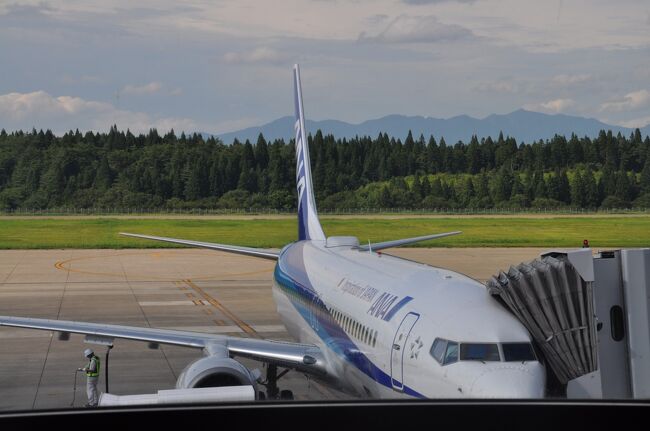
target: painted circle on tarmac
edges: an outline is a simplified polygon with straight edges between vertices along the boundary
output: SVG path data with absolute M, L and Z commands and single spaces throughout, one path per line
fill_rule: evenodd
M 198 250 L 158 250 L 148 251 L 127 251 L 121 252 L 107 251 L 107 254 L 102 254 L 83 256 L 57 261 L 54 266 L 59 270 L 89 275 L 117 277 L 135 280 L 147 280 L 176 281 L 189 278 L 193 280 L 200 280 L 223 279 L 229 277 L 238 277 L 272 273 L 274 263 L 256 260 L 261 269 L 250 271 L 230 272 L 226 270 L 236 262 L 239 267 L 247 265 L 241 260 L 247 258 L 228 254 L 211 251 L 205 252 Z M 208 274 L 181 274 L 175 270 L 181 264 L 177 262 L 172 266 L 168 265 L 169 259 L 183 259 L 189 256 L 206 259 L 216 258 L 217 262 L 209 262 L 204 265 L 209 267 L 215 265 L 221 269 L 218 273 Z M 156 270 L 156 274 L 140 273 L 129 270 L 121 259 L 136 256 L 148 258 L 144 263 L 150 271 Z M 103 260 L 111 266 L 119 264 L 120 270 L 116 271 L 99 270 L 95 269 L 103 264 L 96 260 Z M 166 272 L 170 273 L 169 276 L 160 276 Z

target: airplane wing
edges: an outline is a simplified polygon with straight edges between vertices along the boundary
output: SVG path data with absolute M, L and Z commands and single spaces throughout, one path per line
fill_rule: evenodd
M 278 252 L 262 249 L 213 243 L 188 240 L 154 236 L 145 235 L 120 232 L 120 235 L 138 238 L 160 241 L 185 245 L 194 247 L 205 248 L 256 257 L 273 260 L 277 260 L 279 256 Z
M 367 245 L 359 246 L 359 250 L 363 251 L 367 251 L 371 250 L 375 251 L 393 247 L 397 247 L 408 244 L 429 240 L 460 234 L 463 233 L 460 231 L 452 231 L 454 232 L 449 232 L 416 237 L 395 240 L 383 242 L 376 243 Z
M 279 366 L 298 370 L 315 375 L 324 375 L 326 371 L 324 357 L 318 347 L 312 345 L 280 341 L 264 340 L 194 332 L 93 323 L 20 317 L 0 316 L 0 326 L 6 326 L 60 332 L 64 334 L 74 333 L 107 340 L 115 338 L 142 341 L 157 344 L 165 344 L 203 349 L 207 355 L 216 354 L 226 348 L 231 357 L 244 357 Z

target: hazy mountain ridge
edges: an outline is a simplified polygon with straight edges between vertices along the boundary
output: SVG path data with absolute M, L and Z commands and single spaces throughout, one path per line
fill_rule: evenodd
M 325 134 L 332 134 L 337 138 L 351 138 L 357 136 L 368 136 L 375 138 L 380 133 L 387 133 L 390 137 L 405 138 L 410 130 L 416 138 L 422 133 L 427 139 L 431 134 L 438 139 L 443 136 L 448 144 L 453 144 L 459 140 L 468 142 L 472 135 L 476 135 L 480 138 L 490 136 L 496 138 L 501 133 L 514 137 L 520 142 L 531 142 L 536 140 L 552 138 L 556 134 L 569 136 L 573 133 L 579 136 L 596 137 L 601 130 L 610 130 L 615 134 L 619 132 L 628 135 L 633 132 L 633 128 L 609 125 L 596 119 L 560 114 L 552 115 L 519 109 L 508 114 L 492 114 L 482 119 L 462 115 L 444 119 L 416 116 L 390 115 L 377 119 L 365 121 L 359 124 L 352 124 L 337 120 L 307 121 L 306 128 L 308 133 L 315 133 L 319 128 Z M 282 138 L 289 139 L 293 136 L 294 117 L 286 116 L 266 124 L 218 135 L 225 143 L 230 144 L 234 139 L 255 141 L 261 132 L 267 140 Z M 640 129 L 643 136 L 650 135 L 650 124 Z

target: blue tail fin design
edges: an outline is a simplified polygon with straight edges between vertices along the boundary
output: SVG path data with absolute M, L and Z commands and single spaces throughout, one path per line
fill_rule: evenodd
M 295 115 L 296 119 L 294 127 L 295 131 L 296 159 L 296 176 L 298 199 L 298 240 L 325 240 L 325 235 L 323 231 L 318 218 L 314 196 L 311 172 L 308 144 L 306 138 L 304 117 L 301 88 L 299 67 L 296 63 L 293 70 L 294 87 Z

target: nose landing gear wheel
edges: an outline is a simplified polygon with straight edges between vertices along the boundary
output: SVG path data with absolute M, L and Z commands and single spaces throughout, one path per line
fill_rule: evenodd
M 289 369 L 285 369 L 285 370 L 278 374 L 276 365 L 268 365 L 266 381 L 264 383 L 260 383 L 266 387 L 266 395 L 264 398 L 260 392 L 260 399 L 267 399 L 271 400 L 275 399 L 288 400 L 293 400 L 294 398 L 292 391 L 288 390 L 279 390 L 277 385 L 277 381 L 282 377 L 289 372 Z

